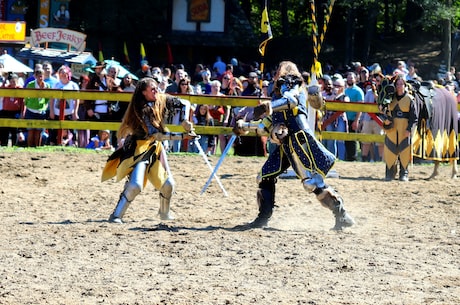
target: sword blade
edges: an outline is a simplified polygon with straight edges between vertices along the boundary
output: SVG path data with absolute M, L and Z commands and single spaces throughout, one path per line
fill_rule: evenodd
M 202 195 L 204 193 L 211 182 L 213 177 L 216 173 L 218 169 L 221 165 L 231 147 L 236 139 L 236 135 L 232 135 L 226 147 L 222 153 L 220 158 L 213 171 L 212 172 L 212 173 L 202 190 L 200 194 Z
M 214 178 L 217 182 L 219 186 L 222 190 L 224 194 L 225 197 L 228 197 L 228 193 L 226 191 L 217 175 L 214 172 L 213 174 L 213 169 L 206 154 L 203 150 L 198 140 L 198 138 L 194 138 L 194 143 L 198 149 L 199 153 L 203 158 L 204 160 L 211 172 L 211 179 Z

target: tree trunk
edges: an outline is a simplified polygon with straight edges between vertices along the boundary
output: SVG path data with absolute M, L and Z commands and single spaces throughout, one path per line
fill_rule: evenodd
M 444 55 L 447 71 L 449 71 L 451 66 L 452 43 L 451 38 L 452 31 L 451 28 L 451 19 L 449 18 L 445 20 L 444 33 Z M 449 8 L 453 5 L 451 0 L 447 0 L 447 5 Z
M 346 32 L 345 47 L 346 52 L 345 57 L 345 62 L 343 63 L 347 64 L 351 62 L 354 58 L 353 57 L 355 56 L 354 51 L 355 29 L 354 24 L 355 26 L 355 9 L 351 7 L 348 11 L 347 18 Z
M 281 3 L 281 8 L 282 26 L 282 32 L 284 37 L 290 36 L 289 35 L 289 28 L 288 9 L 288 5 L 287 0 L 282 0 Z

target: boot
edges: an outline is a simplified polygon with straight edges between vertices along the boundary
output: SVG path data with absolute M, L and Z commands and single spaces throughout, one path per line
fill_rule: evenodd
M 174 218 L 170 213 L 170 198 L 165 198 L 161 193 L 160 196 L 160 206 L 159 211 L 160 219 L 163 220 L 173 220 Z
M 408 174 L 408 170 L 404 168 L 401 166 L 400 168 L 399 181 L 407 182 L 409 181 Z
M 170 203 L 172 195 L 174 191 L 175 182 L 169 177 L 168 178 L 163 185 L 160 190 L 160 206 L 159 211 L 160 219 L 163 220 L 173 220 L 174 218 L 170 213 Z
M 395 179 L 396 173 L 396 165 L 394 165 L 390 168 L 386 167 L 385 177 L 385 181 L 391 181 Z
M 317 194 L 317 198 L 321 203 L 324 206 L 330 209 L 333 213 L 335 217 L 335 226 L 331 229 L 336 230 L 341 230 L 346 227 L 351 227 L 356 223 L 351 216 L 345 210 L 342 197 L 333 189 L 330 187 L 326 188 L 321 190 L 320 194 Z
M 121 224 L 123 223 L 122 218 L 131 202 L 130 200 L 129 202 L 124 193 L 121 193 L 120 198 L 113 212 L 110 216 L 108 221 L 112 223 L 117 223 Z
M 259 184 L 259 188 L 257 192 L 257 200 L 259 208 L 259 213 L 256 219 L 247 225 L 250 228 L 263 228 L 268 226 L 268 222 L 272 215 L 274 206 L 275 190 L 275 182 L 271 180 L 267 181 L 263 181 Z

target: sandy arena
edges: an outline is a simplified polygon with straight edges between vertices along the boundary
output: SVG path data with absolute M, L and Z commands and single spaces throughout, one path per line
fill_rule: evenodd
M 150 185 L 139 195 L 127 211 L 122 225 L 108 223 L 107 218 L 114 208 L 124 182 L 100 183 L 100 174 L 108 155 L 104 153 L 0 151 L 0 217 L 1 221 L 0 276 L 0 304 L 318 304 L 460 304 L 460 212 L 460 180 L 450 180 L 450 166 L 441 166 L 441 176 L 435 181 L 425 181 L 434 167 L 427 165 L 414 165 L 410 170 L 410 182 L 384 182 L 384 163 L 338 162 L 335 167 L 340 177 L 326 180 L 344 196 L 346 207 L 357 222 L 356 226 L 340 232 L 331 231 L 334 221 L 332 213 L 320 205 L 312 194 L 307 194 L 297 179 L 279 179 L 277 186 L 276 208 L 269 228 L 238 231 L 233 228 L 254 219 L 257 213 L 255 177 L 265 158 L 227 157 L 217 173 L 229 196 L 227 198 L 214 180 L 205 193 L 199 194 L 211 173 L 200 156 L 170 155 L 169 159 L 177 186 L 172 202 L 173 221 L 161 221 L 157 215 L 159 203 L 158 194 Z M 213 156 L 210 160 L 214 166 L 219 159 Z

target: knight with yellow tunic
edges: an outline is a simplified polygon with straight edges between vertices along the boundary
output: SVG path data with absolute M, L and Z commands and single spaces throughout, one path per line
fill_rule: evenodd
M 406 81 L 398 76 L 394 82 L 396 88 L 391 102 L 387 107 L 387 119 L 382 122 L 385 130 L 384 153 L 384 160 L 386 164 L 386 169 L 385 180 L 390 181 L 395 179 L 397 172 L 397 164 L 399 159 L 399 181 L 408 181 L 408 166 L 412 157 L 411 142 L 410 144 L 412 127 L 416 124 L 418 120 L 413 96 L 408 93 L 406 89 Z
M 153 78 L 143 78 L 138 83 L 117 134 L 118 139 L 124 139 L 123 145 L 109 157 L 102 174 L 102 182 L 114 177 L 119 181 L 125 177 L 128 178 L 115 209 L 109 218 L 109 222 L 122 223 L 122 219 L 129 205 L 143 189 L 148 181 L 160 192 L 160 206 L 159 213 L 162 220 L 174 219 L 170 214 L 170 200 L 174 191 L 175 183 L 171 174 L 166 154 L 162 141 L 173 140 L 192 139 L 196 137 L 191 123 L 185 118 L 181 122 L 186 133 L 170 133 L 165 126 L 166 120 L 175 110 L 190 106 L 188 101 L 171 96 L 158 93 L 157 84 Z

